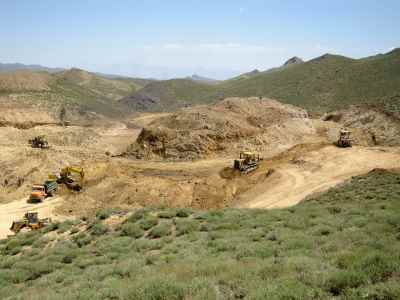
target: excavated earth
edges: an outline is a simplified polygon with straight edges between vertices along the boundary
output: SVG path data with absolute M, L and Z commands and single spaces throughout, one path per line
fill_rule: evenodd
M 106 123 L 102 126 L 59 126 L 56 119 L 53 125 L 39 125 L 27 128 L 16 126 L 21 120 L 9 118 L 13 126 L 0 126 L 0 239 L 10 233 L 8 227 L 14 219 L 21 218 L 26 211 L 38 211 L 42 217 L 57 219 L 72 218 L 93 213 L 97 209 L 103 207 L 133 208 L 152 205 L 178 207 L 188 206 L 203 209 L 230 207 L 245 207 L 272 208 L 293 205 L 313 194 L 323 191 L 348 179 L 376 168 L 400 168 L 400 149 L 397 145 L 397 120 L 371 111 L 366 112 L 376 118 L 364 118 L 365 114 L 357 116 L 340 112 L 341 118 L 310 119 L 304 110 L 272 100 L 253 98 L 246 99 L 230 98 L 212 106 L 202 106 L 184 109 L 174 113 L 152 114 L 138 114 L 124 121 Z M 62 187 L 55 197 L 46 199 L 44 203 L 39 205 L 25 203 L 32 184 L 43 182 L 49 174 L 67 165 L 79 165 L 85 168 L 85 187 L 80 193 L 70 192 Z M 230 167 L 239 150 L 256 150 L 265 158 L 257 170 L 247 175 L 242 175 Z M 344 123 L 353 131 L 354 147 L 342 149 L 332 145 Z M 34 136 L 45 134 L 52 148 L 47 150 L 31 149 L 26 142 Z

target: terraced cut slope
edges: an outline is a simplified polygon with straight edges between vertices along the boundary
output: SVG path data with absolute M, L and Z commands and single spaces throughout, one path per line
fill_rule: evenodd
M 399 279 L 400 269 L 400 174 L 394 171 L 376 170 L 368 174 L 355 177 L 345 184 L 291 208 L 270 210 L 249 210 L 229 209 L 204 212 L 187 209 L 144 209 L 131 212 L 107 210 L 99 211 L 95 219 L 84 221 L 78 220 L 55 224 L 43 230 L 20 235 L 0 241 L 0 298 L 6 299 L 240 299 L 400 299 Z

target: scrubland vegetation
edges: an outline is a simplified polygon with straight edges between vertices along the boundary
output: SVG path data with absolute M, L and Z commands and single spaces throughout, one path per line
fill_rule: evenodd
M 400 299 L 400 174 L 377 170 L 365 176 L 355 177 L 349 182 L 291 208 L 270 210 L 247 210 L 231 209 L 208 211 L 199 211 L 188 209 L 145 208 L 131 213 L 119 223 L 107 222 L 115 217 L 115 210 L 101 210 L 91 219 L 53 224 L 41 231 L 22 234 L 0 241 L 0 299 L 254 299 Z

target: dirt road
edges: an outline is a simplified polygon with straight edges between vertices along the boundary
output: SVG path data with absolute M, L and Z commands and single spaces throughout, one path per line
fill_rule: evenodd
M 63 198 L 59 197 L 54 198 L 47 198 L 44 202 L 37 204 L 30 204 L 26 202 L 26 198 L 20 200 L 5 204 L 0 204 L 0 239 L 6 238 L 8 234 L 9 235 L 13 234 L 9 229 L 11 225 L 14 220 L 22 219 L 26 212 L 38 212 L 40 218 L 45 218 L 50 217 L 54 220 L 60 220 L 64 219 L 60 216 L 54 215 L 53 211 L 55 207 L 61 204 Z
M 241 195 L 240 194 L 238 207 L 245 208 L 274 208 L 287 207 L 298 203 L 307 197 L 313 194 L 324 191 L 354 176 L 363 174 L 375 168 L 400 168 L 400 148 L 381 148 L 373 147 L 369 148 L 357 147 L 342 149 L 332 146 L 327 146 L 320 149 L 305 153 L 294 160 L 279 165 L 275 168 L 275 173 L 267 180 L 263 184 L 259 184 L 249 191 Z

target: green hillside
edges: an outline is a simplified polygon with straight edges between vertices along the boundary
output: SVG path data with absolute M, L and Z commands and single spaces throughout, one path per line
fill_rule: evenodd
M 40 106 L 51 111 L 57 109 L 62 105 L 81 112 L 94 112 L 109 116 L 119 116 L 126 108 L 118 102 L 119 100 L 140 89 L 150 81 L 131 78 L 115 78 L 111 79 L 102 77 L 79 69 L 71 69 L 53 74 L 45 72 L 36 72 L 26 70 L 0 74 L 0 94 L 4 97 L 5 101 L 12 101 L 14 105 L 21 104 L 35 107 Z
M 254 95 L 275 98 L 284 102 L 304 107 L 313 111 L 323 111 L 342 108 L 350 104 L 360 104 L 367 103 L 372 104 L 381 103 L 400 96 L 400 49 L 387 54 L 364 59 L 356 60 L 334 55 L 325 55 L 305 63 L 297 65 L 277 72 L 261 74 L 250 79 L 232 83 L 228 82 L 222 88 L 223 94 L 231 96 L 247 96 Z
M 133 110 L 146 111 L 171 111 L 181 107 L 191 105 L 209 103 L 215 100 L 208 95 L 214 95 L 218 93 L 218 84 L 213 85 L 196 81 L 189 79 L 174 79 L 170 80 L 153 82 L 145 86 L 144 88 L 120 101 L 129 107 Z
M 0 241 L 0 299 L 64 299 L 180 299 L 269 299 L 273 300 L 288 299 L 298 300 L 321 299 L 400 299 L 400 174 L 377 170 L 367 175 L 355 177 L 343 186 L 334 188 L 319 196 L 288 209 L 261 210 L 246 210 L 230 209 L 211 211 L 195 211 L 187 209 L 145 209 L 134 212 L 120 225 L 108 221 L 110 211 L 99 211 L 96 219 L 55 224 L 40 231 L 22 234 Z
M 313 112 L 323 112 L 343 108 L 351 104 L 377 104 L 385 107 L 386 111 L 400 111 L 400 48 L 386 54 L 357 60 L 335 55 L 328 54 L 304 63 L 294 64 L 289 67 L 276 69 L 272 72 L 254 72 L 225 81 L 212 87 L 193 83 L 191 87 L 180 81 L 169 81 L 159 82 L 154 86 L 149 86 L 126 99 L 133 108 L 142 108 L 136 105 L 145 98 L 149 105 L 144 106 L 143 110 L 158 110 L 165 102 L 176 107 L 183 103 L 195 104 L 212 102 L 228 96 L 260 96 L 274 98 L 283 102 L 301 106 Z

